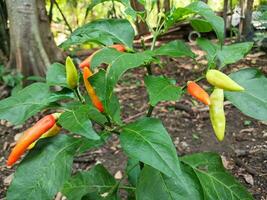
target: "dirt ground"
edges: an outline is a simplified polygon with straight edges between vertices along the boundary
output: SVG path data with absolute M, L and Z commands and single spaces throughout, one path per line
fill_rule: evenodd
M 226 139 L 219 144 L 214 136 L 210 122 L 207 108 L 193 100 L 187 94 L 178 102 L 163 102 L 158 104 L 153 112 L 153 116 L 160 118 L 170 134 L 177 149 L 179 156 L 196 152 L 209 151 L 218 152 L 222 157 L 225 166 L 253 195 L 258 200 L 267 200 L 267 122 L 257 121 L 244 115 L 227 101 L 225 108 L 227 119 Z M 143 80 L 145 72 L 144 68 L 140 68 L 130 71 L 134 73 L 126 73 L 116 89 L 122 105 L 123 120 L 129 122 L 145 114 L 147 107 L 147 97 Z M 102 162 L 118 179 L 123 173 L 123 169 L 126 163 L 126 158 L 123 154 L 117 138 L 114 136 L 106 145 L 99 149 L 92 150 L 75 159 L 74 166 L 74 172 L 78 169 L 88 169 L 97 162 Z M 202 65 L 206 65 L 203 59 L 203 52 L 195 49 L 196 53 L 201 55 L 198 59 L 201 64 L 196 66 L 193 62 L 185 58 L 173 59 L 162 58 L 164 68 L 153 66 L 153 74 L 164 74 L 177 80 L 178 85 L 183 85 L 189 80 L 193 80 L 202 74 L 204 69 Z M 10 146 L 14 141 L 14 136 L 30 125 L 35 119 L 31 118 L 25 127 L 19 126 L 15 127 L 4 121 L 0 121 L 0 199 L 4 198 L 6 190 L 10 182 L 14 169 L 9 169 L 5 167 L 5 160 L 10 150 Z M 230 67 L 226 71 L 227 73 L 242 67 L 255 67 L 259 68 L 266 73 L 267 63 L 266 54 L 255 52 L 248 55 L 247 58 Z M 8 92 L 3 86 L 1 92 L 1 98 L 5 97 Z M 207 87 L 206 81 L 201 81 L 202 86 Z

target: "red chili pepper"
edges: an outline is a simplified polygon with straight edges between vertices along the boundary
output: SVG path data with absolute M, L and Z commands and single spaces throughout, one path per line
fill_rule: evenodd
M 79 67 L 80 65 L 80 69 L 81 68 L 87 67 L 90 68 L 90 64 L 92 59 L 94 55 L 100 51 L 102 49 L 100 49 L 96 51 L 80 63 Z M 111 46 L 110 47 L 110 48 L 114 48 L 118 51 L 123 52 L 126 50 L 125 46 L 120 44 L 116 44 Z
M 188 81 L 187 84 L 187 90 L 189 94 L 190 94 L 197 99 L 207 105 L 210 105 L 210 99 L 208 93 L 203 89 L 196 83 L 192 81 Z
M 53 127 L 57 120 L 59 116 L 58 113 L 54 113 L 56 114 L 51 114 L 46 116 L 41 119 L 35 124 L 31 127 L 25 131 L 18 141 L 16 145 L 12 150 L 12 151 L 9 156 L 6 164 L 8 165 L 6 166 L 12 166 L 24 153 L 31 144 L 37 140 L 45 133 L 51 128 Z
M 89 68 L 88 67 L 84 67 L 83 70 L 83 77 L 85 86 L 89 96 L 90 96 L 92 102 L 95 107 L 101 112 L 105 111 L 104 110 L 102 103 L 98 97 L 93 87 L 88 80 L 89 77 L 93 75 Z

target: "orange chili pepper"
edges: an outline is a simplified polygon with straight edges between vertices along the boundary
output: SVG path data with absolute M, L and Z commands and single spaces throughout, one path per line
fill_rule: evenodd
M 102 103 L 98 97 L 93 87 L 88 80 L 89 77 L 93 75 L 93 73 L 91 71 L 88 67 L 84 67 L 83 70 L 83 77 L 85 86 L 89 96 L 90 96 L 92 102 L 95 107 L 101 112 L 105 111 L 104 110 Z
M 31 127 L 25 131 L 18 141 L 14 148 L 12 150 L 9 156 L 6 164 L 8 165 L 6 166 L 12 166 L 24 153 L 31 144 L 37 140 L 45 133 L 51 128 L 53 127 L 56 122 L 57 118 L 58 120 L 59 115 L 58 113 L 54 113 L 46 116 L 41 119 L 35 124 Z
M 102 49 L 100 49 L 96 51 L 85 59 L 85 60 L 82 61 L 79 66 L 81 67 L 79 68 L 83 68 L 86 67 L 90 68 L 90 64 L 92 59 L 94 55 L 100 51 Z M 114 48 L 118 51 L 123 52 L 126 50 L 125 46 L 120 44 L 116 44 L 111 46 L 110 47 L 110 48 Z
M 190 94 L 197 99 L 203 103 L 207 105 L 210 105 L 210 101 L 209 94 L 196 83 L 192 81 L 188 81 L 187 84 L 187 90 L 189 94 Z

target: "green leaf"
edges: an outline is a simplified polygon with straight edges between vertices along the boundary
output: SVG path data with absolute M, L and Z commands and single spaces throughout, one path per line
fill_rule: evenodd
M 211 200 L 217 199 L 238 200 L 252 200 L 252 197 L 240 183 L 236 181 L 234 177 L 232 176 L 224 169 L 220 156 L 214 153 L 199 153 L 191 155 L 180 158 L 182 162 L 192 168 L 199 179 L 204 193 L 204 199 Z
M 188 14 L 197 14 L 201 16 L 211 25 L 217 36 L 221 44 L 223 44 L 224 38 L 224 20 L 220 17 L 216 15 L 213 11 L 208 5 L 201 1 L 196 1 L 183 8 L 178 8 L 174 9 L 168 17 L 167 23 L 168 27 L 174 24 L 175 22 L 180 21 L 184 19 L 190 15 Z
M 124 44 L 130 48 L 132 48 L 132 45 L 134 37 L 134 30 L 130 23 L 127 20 L 123 19 L 100 19 L 102 20 L 97 20 L 86 24 L 81 27 L 80 27 L 74 31 L 68 39 L 60 45 L 64 49 L 68 48 L 72 45 L 78 45 L 83 44 L 89 42 L 95 42 L 106 45 L 110 45 L 113 43 L 120 43 Z
M 190 22 L 191 25 L 194 29 L 195 30 L 199 32 L 209 32 L 213 30 L 211 24 L 205 20 L 201 19 L 194 18 L 196 19 L 191 19 Z
M 102 57 L 103 59 L 102 63 L 110 64 L 105 75 L 95 75 L 92 77 L 89 79 L 98 91 L 97 90 L 97 94 L 102 98 L 104 105 L 106 113 L 107 112 L 113 116 L 117 116 L 120 114 L 118 109 L 119 105 L 116 97 L 114 97 L 113 90 L 121 76 L 128 70 L 134 68 L 138 67 L 152 60 L 153 52 L 147 51 L 131 54 L 133 53 L 120 53 L 115 51 L 111 49 L 104 49 L 95 55 L 92 61 L 96 64 L 101 64 Z M 99 79 L 98 84 L 94 84 L 94 77 L 95 76 L 97 77 L 95 79 Z M 101 72 L 102 74 L 105 72 Z
M 207 52 L 206 57 L 209 63 L 212 64 L 210 63 L 215 63 L 215 59 L 217 55 L 217 51 L 219 48 L 219 46 L 213 43 L 209 40 L 204 38 L 198 38 L 197 41 L 197 45 L 201 47 L 200 48 L 206 52 Z
M 136 11 L 132 8 L 129 0 L 116 0 L 114 1 L 119 2 L 124 5 L 126 9 L 123 11 L 127 14 L 129 14 L 135 21 L 136 15 Z M 92 3 L 88 5 L 87 10 L 86 8 L 86 12 L 85 19 L 88 15 L 89 11 L 90 11 L 96 6 L 100 4 L 108 1 L 113 1 L 111 0 L 92 0 Z
M 136 199 L 139 200 L 178 200 L 187 200 L 191 199 L 198 200 L 202 200 L 203 198 L 202 189 L 199 184 L 198 180 L 195 174 L 188 170 L 185 170 L 181 176 L 177 177 L 168 177 L 157 170 L 149 166 L 145 166 L 142 171 L 137 185 L 136 192 Z M 181 179 L 187 180 L 187 185 L 181 185 Z
M 60 117 L 58 121 L 59 124 L 64 128 L 68 130 L 73 133 L 81 135 L 89 139 L 96 140 L 100 139 L 99 137 L 94 130 L 88 116 L 88 108 L 90 108 L 86 105 L 83 105 L 77 109 L 70 111 L 65 111 Z
M 122 147 L 125 152 L 129 157 L 134 158 L 159 170 L 165 174 L 169 176 L 179 176 L 181 173 L 179 162 L 177 158 L 176 150 L 173 144 L 171 139 L 162 124 L 158 119 L 148 118 L 144 118 L 133 123 L 126 125 L 123 129 L 120 135 L 120 139 Z
M 100 139 L 98 140 L 92 140 L 85 138 L 83 138 L 83 141 L 79 149 L 79 152 L 77 153 L 81 154 L 90 149 L 94 148 L 99 147 L 105 144 L 108 139 L 110 138 L 111 134 L 112 133 L 105 131 L 103 131 L 99 133 Z
M 59 63 L 53 63 L 52 65 L 48 67 L 48 70 L 46 76 L 46 80 L 47 84 L 51 85 L 52 86 L 60 86 L 67 87 L 66 78 L 66 71 L 65 66 Z
M 231 92 L 225 91 L 225 97 L 236 107 L 242 112 L 246 115 L 259 120 L 267 121 L 267 80 L 265 76 L 261 72 L 256 69 L 251 68 L 247 68 L 230 74 L 231 78 L 243 87 L 245 88 L 245 92 Z
M 84 196 L 87 195 L 87 199 L 97 200 L 104 199 L 102 196 L 106 193 L 110 191 L 112 187 L 116 184 L 116 182 L 113 176 L 101 165 L 95 165 L 90 171 L 86 172 L 79 172 L 74 176 L 69 179 L 64 185 L 62 192 L 68 199 L 69 200 L 79 200 L 83 199 Z M 110 196 L 109 200 L 117 199 L 115 194 L 111 196 Z
M 138 179 L 141 171 L 139 163 L 139 160 L 131 158 L 128 158 L 127 167 L 126 172 L 127 170 L 128 179 L 131 184 L 131 185 L 136 186 L 137 184 Z
M 72 167 L 73 157 L 77 149 L 81 143 L 81 139 L 76 139 L 65 135 L 59 134 L 60 135 L 51 138 L 41 139 L 37 144 L 34 149 L 30 151 L 28 155 L 26 156 L 18 167 L 15 173 L 14 178 L 8 190 L 7 195 L 7 199 L 12 200 L 49 200 L 53 199 L 55 195 L 62 187 L 64 183 L 70 176 Z
M 216 33 L 217 36 L 221 44 L 223 44 L 224 38 L 224 25 L 225 27 L 224 21 L 221 17 L 217 16 L 209 6 L 203 2 L 199 1 L 191 3 L 188 7 L 187 5 L 186 9 L 188 9 L 192 12 L 204 17 L 205 20 L 210 23 Z
M 163 101 L 173 100 L 174 101 L 179 100 L 183 92 L 182 89 L 174 84 L 172 83 L 175 81 L 162 76 L 146 76 L 145 79 L 145 84 L 147 88 L 149 96 L 149 101 L 152 106 L 155 106 L 158 102 Z
M 107 71 L 106 78 L 106 84 L 107 88 L 106 89 L 106 94 L 109 98 L 113 91 L 113 89 L 120 78 L 127 70 L 135 68 L 140 66 L 147 62 L 151 61 L 152 57 L 152 55 L 151 51 L 143 51 L 145 52 L 135 53 L 134 54 L 126 53 L 122 54 L 114 60 L 112 62 L 109 67 Z
M 175 57 L 187 56 L 193 58 L 197 56 L 191 51 L 191 50 L 188 45 L 186 45 L 183 41 L 177 40 L 170 42 L 162 46 L 155 50 L 154 51 L 154 55 L 164 55 L 168 56 Z
M 10 97 L 0 101 L 0 119 L 4 119 L 9 121 L 15 125 L 23 123 L 23 122 L 43 109 L 49 106 L 49 103 L 53 102 L 56 99 L 50 98 L 52 94 L 50 93 L 48 84 L 42 83 L 35 83 L 33 84 L 28 86 L 23 89 Z
M 114 93 L 113 92 L 109 98 L 106 96 L 106 92 L 105 92 L 107 87 L 105 78 L 106 76 L 106 72 L 103 70 L 98 70 L 100 71 L 89 78 L 89 82 L 93 85 L 96 91 L 96 93 L 100 99 L 104 106 L 104 108 L 105 112 L 109 115 L 114 122 L 121 123 L 120 109 L 120 105 L 118 99 Z
M 244 42 L 242 43 L 233 44 L 225 46 L 224 47 L 223 45 L 222 50 L 218 49 L 217 56 L 220 62 L 220 68 L 224 67 L 225 65 L 235 63 L 241 59 L 250 51 L 253 46 L 253 42 Z
M 111 64 L 112 62 L 124 53 L 120 52 L 113 48 L 104 48 L 98 52 L 93 56 L 90 67 L 93 70 L 98 66 L 102 64 L 103 63 L 107 64 Z

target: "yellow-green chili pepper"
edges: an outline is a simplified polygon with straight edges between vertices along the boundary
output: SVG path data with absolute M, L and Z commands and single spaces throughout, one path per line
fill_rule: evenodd
M 71 58 L 69 57 L 67 57 L 65 65 L 66 65 L 66 74 L 67 84 L 69 88 L 73 89 L 77 87 L 78 83 L 78 73 L 76 68 Z
M 206 73 L 206 78 L 209 83 L 214 86 L 218 88 L 230 91 L 244 91 L 244 88 L 238 84 L 225 74 L 217 70 L 211 69 L 213 70 L 208 70 L 207 75 Z
M 226 120 L 225 118 L 223 101 L 224 103 L 224 94 L 223 89 L 215 88 L 211 95 L 210 94 L 210 99 L 211 103 L 209 107 L 210 108 L 209 113 L 210 111 L 210 119 L 216 136 L 219 141 L 221 141 L 224 139 L 225 131 Z

